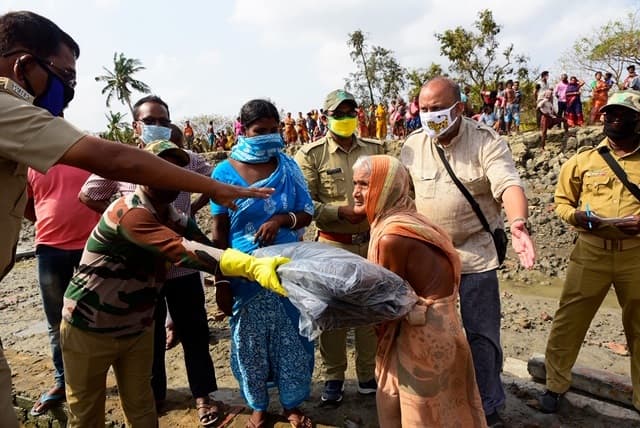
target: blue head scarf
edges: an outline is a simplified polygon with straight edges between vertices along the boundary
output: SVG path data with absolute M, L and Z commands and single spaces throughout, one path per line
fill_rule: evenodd
M 249 137 L 243 136 L 239 136 L 236 145 L 231 149 L 230 158 L 245 163 L 267 163 L 272 157 L 276 157 L 281 152 L 284 147 L 284 141 L 279 133 L 268 134 Z

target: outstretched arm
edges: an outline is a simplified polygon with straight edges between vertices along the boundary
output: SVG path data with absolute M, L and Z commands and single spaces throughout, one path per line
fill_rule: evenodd
M 235 209 L 234 199 L 250 197 L 267 197 L 274 189 L 262 188 L 248 188 L 224 184 L 172 164 L 152 154 L 136 148 L 112 142 L 91 136 L 85 136 L 68 149 L 58 162 L 91 171 L 103 177 L 161 188 L 186 191 L 194 193 L 203 193 L 221 205 Z

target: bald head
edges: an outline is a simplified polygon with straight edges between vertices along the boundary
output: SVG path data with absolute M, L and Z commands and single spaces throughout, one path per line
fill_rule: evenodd
M 449 78 L 441 76 L 437 76 L 424 83 L 421 89 L 421 93 L 424 91 L 436 92 L 451 101 L 450 105 L 456 102 L 461 101 L 460 91 L 460 87 L 456 82 Z

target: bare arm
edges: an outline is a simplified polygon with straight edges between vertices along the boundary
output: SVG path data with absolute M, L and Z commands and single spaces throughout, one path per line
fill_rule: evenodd
M 209 199 L 206 195 L 202 194 L 198 196 L 198 197 L 191 205 L 190 212 L 191 210 L 191 215 L 195 217 L 196 213 L 206 205 L 208 204 L 209 200 Z
M 194 193 L 203 193 L 221 205 L 231 208 L 235 208 L 234 199 L 248 197 L 265 197 L 272 193 L 273 189 L 261 188 L 249 188 L 226 185 L 172 164 L 152 154 L 139 149 L 90 136 L 86 136 L 77 141 L 57 162 L 88 170 L 107 178 L 168 189 L 188 191 Z
M 233 298 L 229 281 L 219 272 L 215 274 L 216 297 L 216 303 L 218 307 L 226 316 L 232 316 Z M 220 248 L 228 248 L 229 222 L 229 216 L 226 214 L 218 214 L 212 216 L 210 224 L 211 234 L 211 239 Z
M 520 186 L 510 186 L 504 192 L 502 197 L 504 209 L 508 220 L 511 225 L 510 229 L 512 238 L 512 245 L 519 257 L 521 264 L 528 269 L 532 267 L 535 262 L 536 255 L 533 243 L 526 227 L 526 220 L 528 217 L 528 202 L 525 194 L 523 190 Z

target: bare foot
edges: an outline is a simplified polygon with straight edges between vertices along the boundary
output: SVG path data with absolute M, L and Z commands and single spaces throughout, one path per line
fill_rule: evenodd
M 267 418 L 267 413 L 263 411 L 254 411 L 251 416 L 246 425 L 245 428 L 262 428 L 265 426 Z
M 66 400 L 65 390 L 64 386 L 54 386 L 42 395 L 36 402 L 29 413 L 33 416 L 37 416 L 41 415 L 45 413 L 51 408 L 59 405 Z
M 198 416 L 201 426 L 205 427 L 209 427 L 215 425 L 223 414 L 224 413 L 222 403 L 211 400 L 208 396 L 206 397 L 200 397 L 196 398 L 196 408 L 198 412 Z
M 285 409 L 283 414 L 289 422 L 292 428 L 313 428 L 313 423 L 310 418 L 304 415 L 302 411 L 298 408 L 294 408 L 292 409 Z

